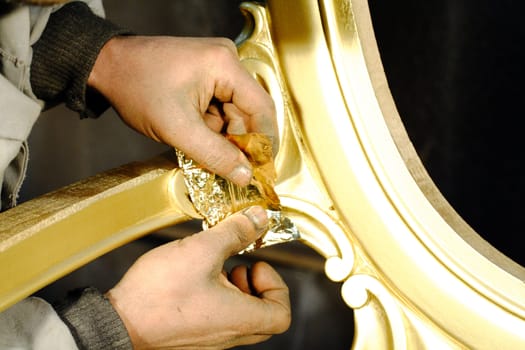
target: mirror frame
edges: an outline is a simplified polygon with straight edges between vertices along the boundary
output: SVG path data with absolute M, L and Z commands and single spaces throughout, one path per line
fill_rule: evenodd
M 238 38 L 239 56 L 245 66 L 271 94 L 275 101 L 280 128 L 281 147 L 276 159 L 278 178 L 277 190 L 285 211 L 302 231 L 302 242 L 313 248 L 326 259 L 325 272 L 330 279 L 342 285 L 341 293 L 346 303 L 354 310 L 356 328 L 353 349 L 421 349 L 440 348 L 513 349 L 525 346 L 525 269 L 503 255 L 473 231 L 445 200 L 424 169 L 406 133 L 390 93 L 379 55 L 366 0 L 273 0 L 268 0 L 266 4 L 244 3 L 241 7 L 247 18 L 246 28 Z M 82 265 L 121 245 L 157 229 L 198 217 L 187 198 L 180 173 L 170 156 L 162 156 L 146 162 L 130 164 L 85 180 L 21 205 L 1 214 L 0 245 L 0 309 L 4 309 Z
M 391 96 L 381 62 L 366 0 L 314 1 L 305 0 L 296 2 L 268 1 L 266 19 L 259 12 L 255 21 L 266 23 L 270 42 L 262 40 L 260 45 L 271 50 L 270 56 L 275 60 L 266 62 L 280 78 L 283 112 L 292 121 L 289 128 L 296 134 L 296 146 L 317 187 L 325 194 L 318 197 L 301 195 L 330 215 L 351 242 L 352 252 L 339 245 L 340 256 L 346 256 L 345 264 L 329 264 L 332 257 L 327 253 L 327 275 L 337 281 L 344 281 L 341 294 L 355 311 L 356 323 L 355 348 L 472 348 L 481 349 L 521 347 L 525 345 L 525 269 L 506 257 L 475 233 L 450 206 L 429 177 L 410 142 Z M 278 158 L 279 174 L 286 179 L 278 192 L 284 197 L 303 192 L 287 185 L 293 177 L 285 171 L 294 167 Z M 349 274 L 341 279 L 348 269 L 351 260 L 353 265 Z M 255 54 L 253 60 L 261 59 L 262 55 Z

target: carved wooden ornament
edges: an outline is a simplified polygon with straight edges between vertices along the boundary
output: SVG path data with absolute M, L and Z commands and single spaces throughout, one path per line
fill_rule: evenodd
M 342 284 L 342 296 L 355 315 L 355 349 L 525 349 L 525 269 L 504 256 L 473 231 L 444 199 L 427 174 L 409 140 L 391 97 L 378 53 L 366 0 L 268 0 L 266 6 L 249 3 L 241 5 L 248 23 L 238 39 L 239 54 L 245 66 L 271 94 L 277 106 L 281 146 L 276 159 L 277 190 L 284 213 L 300 228 L 302 241 L 326 258 L 325 270 L 327 277 Z M 152 231 L 198 216 L 185 194 L 181 172 L 170 157 L 162 156 L 148 162 L 131 164 L 94 177 L 21 205 L 0 215 L 0 310 L 5 308 L 76 268 L 112 249 Z

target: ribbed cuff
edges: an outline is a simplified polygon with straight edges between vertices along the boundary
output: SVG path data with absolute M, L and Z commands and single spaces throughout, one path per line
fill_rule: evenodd
M 76 290 L 70 293 L 67 299 L 61 304 L 55 306 L 56 311 L 69 328 L 77 344 L 80 349 L 122 350 L 133 349 L 130 338 L 124 325 L 118 314 L 112 306 L 108 299 L 103 296 L 99 291 L 93 288 L 88 288 L 81 290 Z
M 130 31 L 119 27 L 108 21 L 94 14 L 86 4 L 82 2 L 75 1 L 67 4 L 52 14 L 41 37 L 33 46 L 33 55 L 31 67 L 31 83 L 34 95 L 52 105 L 64 102 L 67 107 L 79 113 L 82 118 L 89 117 L 97 117 L 107 109 L 109 105 L 102 95 L 87 87 L 87 80 L 99 53 L 105 43 L 113 37 L 119 35 L 131 35 Z

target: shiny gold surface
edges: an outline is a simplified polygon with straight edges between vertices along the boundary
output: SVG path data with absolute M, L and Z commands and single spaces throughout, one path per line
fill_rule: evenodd
M 525 347 L 525 270 L 505 257 L 483 240 L 458 216 L 441 195 L 424 170 L 405 132 L 388 89 L 377 50 L 366 1 L 269 1 L 267 9 L 249 4 L 244 7 L 255 19 L 255 34 L 240 48 L 241 56 L 248 61 L 247 67 L 268 87 L 278 104 L 283 132 L 281 139 L 283 146 L 277 160 L 279 180 L 278 192 L 301 229 L 309 234 L 305 242 L 327 258 L 326 274 L 335 281 L 343 281 L 342 294 L 348 305 L 355 309 L 356 333 L 354 348 L 411 349 L 438 348 L 512 349 Z
M 294 223 L 277 208 L 270 208 L 262 194 L 261 190 L 251 184 L 245 187 L 238 186 L 224 178 L 216 175 L 203 168 L 190 159 L 183 152 L 176 150 L 178 163 L 184 177 L 185 191 L 195 210 L 203 218 L 203 228 L 208 229 L 223 220 L 227 217 L 252 205 L 264 205 L 269 221 L 268 230 L 258 239 L 240 252 L 239 254 L 252 252 L 258 249 L 281 243 L 286 243 L 300 239 L 300 234 Z M 269 150 L 268 160 L 273 168 L 273 156 Z M 272 196 L 276 198 L 280 207 L 278 196 L 271 185 Z
M 356 325 L 353 349 L 525 349 L 525 269 L 505 257 L 478 236 L 451 208 L 425 172 L 405 132 L 391 96 L 382 68 L 365 0 L 316 1 L 310 0 L 269 0 L 267 7 L 246 2 L 242 7 L 248 21 L 246 29 L 239 37 L 239 53 L 244 65 L 272 95 L 276 103 L 280 129 L 281 146 L 276 161 L 278 179 L 276 188 L 285 214 L 295 222 L 302 234 L 302 241 L 326 258 L 325 271 L 328 277 L 342 284 L 342 296 L 354 312 Z M 1 214 L 2 226 L 0 249 L 0 307 L 5 307 L 100 254 L 156 228 L 198 216 L 187 203 L 181 173 L 165 158 L 127 168 L 121 168 Z
M 144 163 L 133 163 L 93 177 L 31 201 L 22 204 L 0 215 L 0 311 L 57 279 L 103 254 L 123 244 L 162 227 L 185 221 L 191 218 L 183 211 L 191 205 L 180 201 L 173 195 L 174 169 L 176 163 L 168 157 L 161 156 Z

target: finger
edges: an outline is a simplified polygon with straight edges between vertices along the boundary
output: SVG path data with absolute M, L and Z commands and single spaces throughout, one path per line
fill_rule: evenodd
M 240 265 L 234 267 L 231 271 L 229 281 L 233 284 L 243 292 L 247 294 L 252 294 L 248 277 L 248 267 L 244 265 Z
M 254 291 L 266 304 L 272 316 L 267 324 L 262 325 L 265 332 L 274 334 L 281 333 L 287 330 L 290 325 L 291 319 L 291 311 L 288 287 L 277 272 L 271 266 L 264 262 L 258 262 L 251 267 L 251 285 Z
M 248 117 L 247 128 L 247 132 L 258 132 L 266 134 L 274 140 L 274 149 L 276 153 L 279 146 L 278 129 L 275 106 L 272 98 L 256 80 L 239 64 L 226 71 L 229 75 L 225 75 L 223 71 L 219 77 L 216 85 L 215 96 L 217 99 L 225 103 L 231 102 L 242 113 Z
M 171 140 L 170 144 L 182 151 L 190 158 L 208 170 L 221 176 L 241 186 L 245 186 L 250 183 L 252 176 L 252 167 L 243 153 L 223 136 L 209 128 L 202 120 L 200 116 L 195 122 L 187 121 L 182 129 L 170 134 L 169 136 Z
M 223 108 L 225 115 L 225 121 L 227 124 L 227 128 L 226 130 L 228 134 L 235 135 L 239 135 L 246 134 L 247 132 L 245 116 L 243 116 L 241 111 L 234 105 L 230 103 L 224 103 Z
M 234 214 L 221 222 L 212 228 L 202 232 L 197 236 L 201 241 L 201 246 L 206 248 L 206 254 L 210 256 L 212 261 L 224 261 L 244 249 L 258 238 L 267 230 L 268 218 L 265 210 L 259 206 L 253 206 L 239 213 Z
M 206 125 L 212 130 L 217 133 L 219 133 L 222 129 L 224 125 L 224 121 L 222 117 L 220 115 L 213 112 L 208 112 L 204 114 L 203 119 Z

